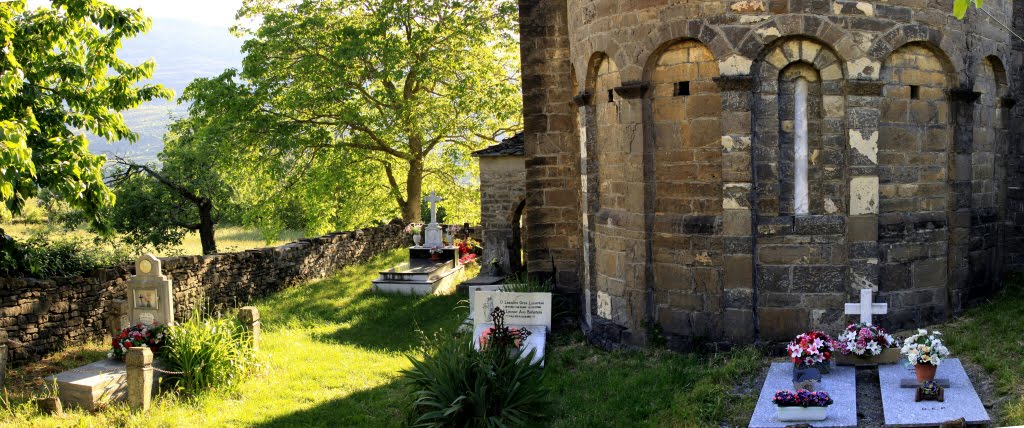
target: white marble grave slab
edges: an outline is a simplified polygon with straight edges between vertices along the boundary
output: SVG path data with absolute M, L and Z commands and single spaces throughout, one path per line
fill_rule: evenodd
M 546 338 L 547 330 L 545 326 L 535 326 L 531 327 L 524 327 L 532 333 L 527 338 L 523 346 L 523 356 L 528 355 L 531 351 L 535 351 L 534 357 L 531 363 L 543 362 L 545 351 Z M 473 333 L 475 349 L 480 350 L 480 345 L 479 338 L 487 328 L 493 327 L 493 324 L 476 324 Z
M 902 364 L 879 366 L 879 375 L 885 422 L 886 427 L 903 427 L 936 426 L 943 422 L 958 419 L 962 417 L 966 419 L 967 424 L 990 424 L 990 418 L 958 358 L 944 359 L 936 371 L 936 378 L 949 379 L 950 387 L 945 389 L 943 402 L 929 401 L 915 402 L 915 388 L 901 388 L 901 380 L 905 378 L 915 378 L 913 367 L 906 367 Z
M 844 428 L 857 426 L 856 403 L 856 375 L 855 368 L 850 366 L 832 366 L 830 374 L 823 374 L 821 384 L 818 389 L 827 392 L 832 398 L 835 403 L 828 407 L 827 419 L 820 421 L 807 422 L 816 428 L 831 427 L 837 427 Z M 750 428 L 780 428 L 800 422 L 781 422 L 776 419 L 776 408 L 771 399 L 777 391 L 786 389 L 793 390 L 792 378 L 793 364 L 789 363 L 776 362 L 771 364 L 749 425 Z

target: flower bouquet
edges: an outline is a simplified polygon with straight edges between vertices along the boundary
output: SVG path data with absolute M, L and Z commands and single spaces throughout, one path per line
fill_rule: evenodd
M 918 333 L 907 338 L 902 347 L 901 353 L 906 356 L 908 363 L 914 365 L 918 382 L 922 382 L 934 379 L 935 373 L 941 361 L 949 355 L 949 351 L 943 344 L 939 337 L 941 333 L 937 331 L 932 331 L 930 335 L 926 329 L 919 329 Z
M 827 415 L 827 407 L 834 403 L 831 398 L 825 391 L 810 391 L 801 389 L 794 392 L 786 390 L 776 392 L 772 399 L 772 403 L 776 405 L 777 411 L 777 418 L 781 421 L 818 421 L 826 419 Z
M 795 368 L 806 367 L 813 367 L 818 369 L 821 374 L 829 373 L 830 369 L 830 365 L 835 349 L 834 340 L 826 333 L 819 331 L 809 331 L 795 337 L 787 346 L 787 352 L 794 364 Z
M 420 245 L 422 230 L 422 225 L 417 223 L 412 223 L 407 225 L 404 232 L 412 236 L 415 246 L 419 246 Z
M 113 348 L 108 353 L 108 358 L 114 358 L 122 360 L 129 349 L 133 347 L 145 346 L 150 348 L 155 354 L 163 345 L 165 334 L 165 326 L 155 323 L 151 327 L 141 323 L 124 328 L 119 335 L 114 337 L 111 344 Z
M 839 354 L 836 359 L 837 365 L 855 365 L 890 364 L 899 361 L 899 341 L 881 328 L 868 323 L 850 324 L 836 339 L 835 346 Z

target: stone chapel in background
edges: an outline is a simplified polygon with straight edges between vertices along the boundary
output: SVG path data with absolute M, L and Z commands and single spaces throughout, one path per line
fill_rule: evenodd
M 1024 268 L 1024 199 L 1021 149 L 1022 109 L 1015 104 L 1021 94 L 1022 45 L 997 20 L 1024 34 L 1024 1 L 988 0 L 983 7 L 996 19 L 972 8 L 963 22 L 952 17 L 952 0 L 831 1 L 827 0 L 520 0 L 524 117 L 525 204 L 522 235 L 526 265 L 531 273 L 556 278 L 558 289 L 578 297 L 585 329 L 593 341 L 607 345 L 645 343 L 653 327 L 681 349 L 697 341 L 785 340 L 808 328 L 836 331 L 844 324 L 843 302 L 856 301 L 860 288 L 877 287 L 877 300 L 889 303 L 889 313 L 876 321 L 890 328 L 909 327 L 943 319 L 996 292 L 1005 271 Z

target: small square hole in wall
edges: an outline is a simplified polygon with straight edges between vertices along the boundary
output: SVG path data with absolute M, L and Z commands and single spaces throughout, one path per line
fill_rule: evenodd
M 608 97 L 608 101 L 609 103 L 614 102 L 614 90 L 610 89 L 607 91 Z
M 686 96 L 690 95 L 690 81 L 682 81 L 675 84 L 674 93 L 675 96 Z
M 920 86 L 918 85 L 911 85 L 909 86 L 910 94 L 910 99 L 915 99 L 913 100 L 919 99 L 920 93 Z

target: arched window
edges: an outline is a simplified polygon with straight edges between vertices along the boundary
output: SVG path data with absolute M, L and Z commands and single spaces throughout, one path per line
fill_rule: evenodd
M 809 214 L 808 159 L 808 80 L 801 76 L 796 79 L 794 91 L 794 207 L 794 214 Z

